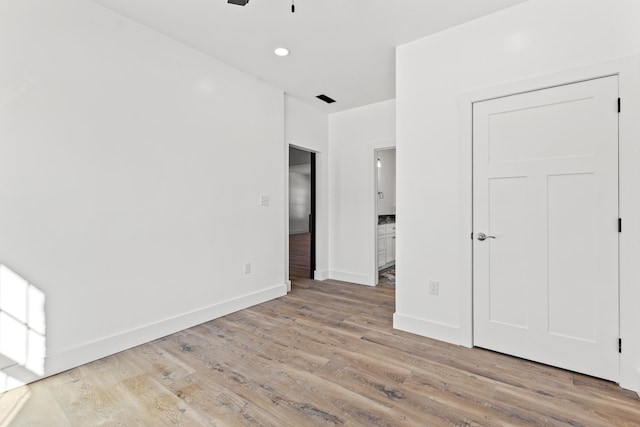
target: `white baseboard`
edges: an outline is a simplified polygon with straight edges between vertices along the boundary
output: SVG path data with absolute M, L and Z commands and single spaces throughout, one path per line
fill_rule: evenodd
M 18 366 L 10 368 L 21 375 L 15 377 L 6 369 L 1 372 L 12 376 L 11 381 L 4 381 L 7 390 L 16 386 L 59 373 L 70 369 L 171 334 L 232 313 L 254 305 L 286 295 L 287 285 L 283 284 L 225 301 L 200 309 L 114 335 L 94 340 L 46 357 L 45 362 L 45 375 L 37 376 L 24 372 L 24 368 Z M 0 381 L 0 392 L 4 391 L 2 381 Z
M 459 345 L 468 346 L 466 340 L 460 327 L 455 325 L 451 325 L 432 321 L 429 320 L 401 314 L 396 312 L 393 316 L 393 327 L 400 330 L 445 342 Z
M 0 370 L 0 393 L 7 391 L 38 380 L 43 378 L 43 376 L 32 372 L 26 368 L 18 364 L 16 364 Z
M 315 270 L 314 273 L 314 280 L 323 281 L 329 279 L 329 271 L 325 270 Z
M 340 271 L 331 270 L 329 273 L 329 278 L 335 280 L 347 282 L 369 286 L 375 286 L 376 284 L 374 281 L 373 284 L 370 275 L 364 275 L 356 273 L 352 273 Z

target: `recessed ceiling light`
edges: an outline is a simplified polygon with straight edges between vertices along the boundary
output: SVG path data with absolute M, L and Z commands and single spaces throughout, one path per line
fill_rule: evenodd
M 287 56 L 291 53 L 290 52 L 288 49 L 281 47 L 279 47 L 275 49 L 274 52 L 277 56 L 281 56 L 282 57 Z

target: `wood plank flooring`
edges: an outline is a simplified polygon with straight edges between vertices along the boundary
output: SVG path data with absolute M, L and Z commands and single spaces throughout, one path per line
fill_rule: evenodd
M 367 287 L 330 281 L 297 280 L 287 296 L 229 315 L 0 395 L 0 426 L 378 426 L 640 426 L 640 401 L 637 395 L 605 381 L 479 349 L 466 349 L 391 329 L 395 289 L 389 286 Z

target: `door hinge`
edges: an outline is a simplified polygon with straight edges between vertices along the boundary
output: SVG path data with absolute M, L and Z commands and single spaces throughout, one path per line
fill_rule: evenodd
M 622 353 L 622 339 L 620 338 L 619 337 L 618 346 L 619 353 Z
M 475 233 L 471 232 L 471 236 L 470 237 L 472 241 L 473 239 L 473 234 Z
M 622 219 L 620 218 L 618 218 L 618 232 L 621 233 L 622 231 Z
M 618 113 L 622 112 L 621 111 L 621 99 L 619 96 L 617 105 L 618 109 Z

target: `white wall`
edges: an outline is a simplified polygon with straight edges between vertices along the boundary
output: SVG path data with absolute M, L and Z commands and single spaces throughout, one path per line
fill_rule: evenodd
M 468 344 L 471 335 L 470 312 L 469 238 L 470 220 L 469 204 L 463 190 L 469 184 L 460 177 L 469 177 L 468 164 L 460 161 L 459 141 L 469 136 L 460 134 L 458 97 L 468 92 L 564 71 L 640 53 L 640 3 L 635 0 L 531 0 L 520 5 L 397 48 L 398 210 L 399 218 L 397 256 L 400 267 L 397 279 L 397 309 L 394 325 L 398 328 L 457 343 Z M 638 315 L 637 266 L 630 270 L 621 269 L 621 331 L 624 341 L 621 363 L 621 386 L 637 388 L 635 369 L 640 365 L 638 340 L 640 336 Z M 621 234 L 621 242 L 630 250 L 623 253 L 623 258 L 631 256 L 636 266 L 640 235 L 634 233 L 637 216 L 631 214 L 639 202 L 629 189 L 631 169 L 626 150 L 635 155 L 629 144 L 637 135 L 621 132 L 621 206 L 627 207 L 628 234 Z M 630 108 L 620 118 L 638 117 L 636 93 L 621 87 L 624 105 Z M 430 279 L 440 280 L 440 296 L 428 295 L 427 284 Z M 636 325 L 632 331 L 624 325 Z
M 328 265 L 329 243 L 328 234 L 329 227 L 328 223 L 329 219 L 328 215 L 329 209 L 328 182 L 329 147 L 328 140 L 328 115 L 289 96 L 285 96 L 285 139 L 288 144 L 316 153 L 316 264 L 315 279 L 322 280 L 328 278 Z M 288 258 L 287 261 L 287 275 L 288 273 Z
M 330 258 L 330 278 L 374 286 L 377 282 L 376 234 L 377 216 L 375 208 L 375 149 L 395 146 L 395 100 L 390 100 L 329 115 L 329 144 L 330 156 L 329 179 L 329 195 L 331 202 L 329 214 Z
M 5 264 L 45 293 L 47 374 L 54 373 L 285 293 L 285 190 L 284 97 L 281 91 L 92 3 L 80 0 L 10 0 L 0 3 L 0 264 Z M 261 194 L 270 196 L 270 207 L 259 207 Z M 243 274 L 243 262 L 251 262 L 251 274 Z

